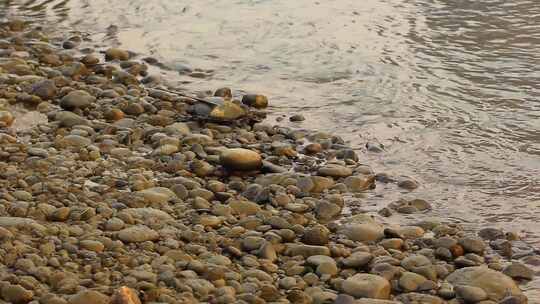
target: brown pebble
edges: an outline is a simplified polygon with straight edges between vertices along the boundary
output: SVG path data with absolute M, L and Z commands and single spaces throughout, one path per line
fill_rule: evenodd
M 322 146 L 318 143 L 311 143 L 306 146 L 304 150 L 306 154 L 313 154 L 320 153 L 322 150 Z
M 106 60 L 109 61 L 114 60 L 118 60 L 122 61 L 129 60 L 130 55 L 128 51 L 116 48 L 111 48 L 106 51 L 105 56 Z
M 110 304 L 141 304 L 141 302 L 139 298 L 134 290 L 128 287 L 124 286 L 122 286 L 115 292 L 111 298 L 111 300 Z
M 221 97 L 222 97 L 225 99 L 232 99 L 232 92 L 230 88 L 224 87 L 225 88 L 220 88 L 215 91 L 214 96 Z
M 66 221 L 69 216 L 70 212 L 70 208 L 68 207 L 63 207 L 59 208 L 52 213 L 50 217 L 52 221 Z
M 268 106 L 268 99 L 267 97 L 263 95 L 253 94 L 243 95 L 242 102 L 243 104 L 260 109 L 265 108 Z
M 449 248 L 451 252 L 454 257 L 459 257 L 464 255 L 464 250 L 462 246 L 457 244 Z
M 11 303 L 17 304 L 30 302 L 33 298 L 34 295 L 33 292 L 26 289 L 20 285 L 5 285 L 1 290 L 2 298 Z
M 12 113 L 11 113 L 7 111 L 0 111 L 0 125 L 2 125 L 2 124 L 7 127 L 10 127 L 13 123 L 15 119 L 15 118 Z
M 93 66 L 98 64 L 99 62 L 99 58 L 91 54 L 84 56 L 81 60 L 81 62 L 87 66 Z
M 117 121 L 123 119 L 125 115 L 124 116 L 124 112 L 119 109 L 114 108 L 106 111 L 104 114 L 105 119 L 109 120 L 110 121 Z

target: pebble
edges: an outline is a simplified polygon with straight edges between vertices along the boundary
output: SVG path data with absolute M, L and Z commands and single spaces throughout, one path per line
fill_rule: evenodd
M 69 304 L 109 304 L 109 297 L 97 291 L 89 290 L 83 290 L 69 298 L 68 303 Z
M 328 229 L 322 225 L 316 225 L 316 226 L 308 228 L 304 231 L 302 238 L 303 243 L 307 244 L 308 245 L 325 245 L 328 243 L 329 239 L 329 235 L 330 233 Z
M 50 218 L 53 221 L 59 221 L 61 222 L 66 221 L 69 217 L 71 210 L 69 207 L 62 207 L 55 210 L 55 211 L 51 213 Z
M 304 150 L 306 153 L 307 154 L 314 154 L 319 153 L 323 151 L 322 145 L 318 143 L 311 143 L 305 146 Z
M 87 66 L 90 67 L 97 65 L 101 61 L 96 56 L 92 54 L 88 54 L 81 58 L 81 62 Z
M 319 168 L 318 173 L 322 176 L 327 176 L 335 178 L 347 177 L 352 175 L 352 169 L 348 168 L 344 166 L 343 166 L 331 164 Z
M 352 176 L 345 178 L 344 183 L 347 187 L 349 191 L 354 192 L 362 192 L 367 190 L 372 189 L 375 187 L 375 177 L 373 176 L 364 177 L 362 176 Z
M 311 176 L 309 179 L 311 180 L 313 187 L 312 187 L 306 192 L 321 193 L 331 188 L 335 183 L 332 179 L 324 177 L 318 176 Z
M 328 247 L 322 246 L 309 245 L 293 244 L 287 244 L 285 254 L 291 256 L 302 256 L 306 258 L 316 255 L 323 255 L 330 256 L 330 251 Z
M 60 105 L 63 109 L 71 111 L 77 109 L 84 109 L 88 107 L 94 103 L 96 99 L 85 91 L 80 90 L 76 90 L 69 93 L 60 100 Z
M 371 242 L 381 240 L 384 236 L 384 228 L 378 224 L 374 223 L 361 223 L 357 224 L 352 224 L 346 225 L 341 228 L 341 233 L 351 240 L 355 241 L 366 242 Z
M 150 188 L 139 191 L 138 192 L 144 199 L 146 203 L 151 204 L 166 204 L 168 201 L 176 196 L 174 192 L 171 190 L 167 188 L 163 187 L 152 187 L 154 188 Z
M 367 252 L 362 252 L 361 251 L 353 253 L 342 261 L 344 266 L 354 268 L 361 268 L 367 265 L 373 259 L 373 255 L 371 253 Z
M 153 241 L 159 238 L 159 234 L 155 231 L 143 225 L 137 225 L 139 226 L 134 226 L 123 229 L 118 233 L 118 238 L 124 242 L 133 243 L 139 243 L 147 241 Z
M 54 81 L 52 80 L 47 79 L 45 80 L 39 81 L 33 84 L 32 86 L 31 93 L 34 95 L 38 96 L 43 100 L 52 100 L 56 95 L 58 90 L 56 85 Z
M 491 240 L 502 239 L 506 238 L 504 232 L 499 229 L 488 227 L 489 228 L 485 228 L 481 229 L 478 233 L 478 237 L 479 236 L 483 239 L 493 241 Z
M 354 297 L 344 294 L 339 294 L 335 300 L 334 299 L 334 304 L 354 304 L 356 303 Z
M 511 264 L 505 267 L 502 271 L 504 274 L 514 279 L 519 280 L 531 280 L 534 278 L 535 274 L 533 270 L 527 266 L 522 263 L 518 262 L 512 262 Z
M 257 170 L 262 167 L 262 159 L 259 153 L 251 150 L 239 148 L 235 148 L 233 149 L 228 149 L 222 152 L 220 156 L 220 163 L 226 168 L 230 170 L 237 171 L 248 171 Z
M 406 293 L 398 295 L 398 296 L 394 299 L 403 303 L 416 303 L 437 304 L 444 304 L 444 301 L 438 297 L 426 294 L 412 292 L 410 293 Z
M 224 101 L 223 104 L 217 106 L 212 109 L 208 115 L 208 116 L 214 119 L 229 121 L 235 120 L 240 118 L 246 115 L 246 111 L 239 105 L 231 101 Z
M 427 279 L 421 275 L 411 272 L 404 272 L 401 276 L 399 280 L 399 286 L 406 292 L 408 292 L 417 291 L 421 285 L 427 281 Z
M 456 295 L 460 298 L 464 300 L 468 303 L 477 303 L 488 299 L 488 296 L 486 292 L 482 289 L 477 287 L 467 286 L 455 286 L 454 288 Z
M 342 284 L 343 292 L 356 298 L 388 299 L 390 298 L 390 294 L 391 288 L 390 283 L 384 278 L 376 275 L 360 273 L 346 279 Z
M 408 178 L 402 178 L 397 182 L 398 187 L 411 191 L 416 189 L 419 187 L 419 183 L 416 181 L 412 179 Z
M 474 267 L 465 267 L 457 270 L 449 275 L 446 279 L 448 282 L 455 286 L 461 285 L 475 287 L 482 289 L 487 293 L 489 299 L 497 301 L 501 300 L 509 294 L 518 296 L 522 294 L 521 290 L 511 278 L 504 274 L 483 266 L 476 266 Z
M 400 200 L 396 202 L 389 205 L 390 208 L 395 210 L 400 213 L 406 214 L 410 214 L 423 211 L 429 210 L 432 208 L 430 204 L 426 201 L 421 199 L 415 199 L 410 201 L 404 200 Z
M 105 59 L 109 61 L 116 60 L 124 61 L 129 60 L 130 56 L 129 52 L 128 51 L 116 48 L 110 48 L 106 50 L 105 55 Z
M 0 111 L 0 126 L 3 125 L 7 127 L 11 126 L 15 120 L 15 118 L 11 112 L 7 111 Z
M 486 245 L 484 241 L 482 239 L 475 237 L 466 237 L 459 239 L 459 243 L 463 248 L 466 252 L 470 252 L 479 254 L 483 254 L 484 250 L 486 249 Z
M 112 296 L 110 300 L 110 304 L 141 304 L 141 302 L 138 296 L 134 290 L 128 287 L 124 286 L 123 286 L 118 289 L 115 292 Z
M 268 106 L 268 99 L 266 96 L 262 95 L 252 94 L 247 94 L 249 95 L 244 95 L 242 99 L 242 103 L 246 105 L 260 109 L 265 108 Z
M 29 229 L 36 229 L 41 231 L 45 231 L 46 229 L 45 227 L 37 223 L 35 220 L 27 218 L 17 217 L 0 217 L 0 227 L 8 228 Z
M 105 247 L 102 243 L 98 241 L 88 240 L 84 240 L 79 243 L 81 247 L 81 248 L 99 253 L 103 251 Z
M 229 204 L 235 214 L 244 215 L 254 215 L 258 213 L 261 209 L 259 205 L 255 203 L 249 201 L 241 200 L 232 200 Z
M 221 97 L 225 98 L 223 99 L 228 99 L 228 100 L 232 99 L 232 91 L 231 89 L 227 87 L 222 87 L 224 88 L 220 88 L 215 91 L 214 96 Z
M 59 141 L 59 142 L 62 147 L 70 147 L 68 146 L 83 148 L 81 147 L 86 147 L 90 145 L 92 143 L 90 139 L 82 136 L 76 135 L 68 135 L 64 137 Z
M 305 117 L 303 115 L 299 114 L 296 114 L 291 116 L 290 115 L 289 120 L 292 122 L 300 122 L 305 120 Z
M 35 294 L 31 291 L 26 289 L 20 285 L 15 285 L 7 284 L 2 287 L 0 291 L 2 298 L 10 303 L 18 304 L 31 302 Z

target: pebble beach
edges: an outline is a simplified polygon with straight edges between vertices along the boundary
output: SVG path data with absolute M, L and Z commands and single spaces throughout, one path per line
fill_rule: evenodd
M 464 303 L 497 304 L 530 304 L 521 286 L 534 278 L 540 259 L 537 250 L 526 245 L 518 234 L 490 227 L 471 232 L 443 218 L 396 224 L 385 221 L 396 213 L 409 215 L 430 213 L 431 203 L 422 199 L 401 199 L 380 207 L 377 213 L 347 212 L 349 201 L 359 201 L 380 184 L 394 184 L 401 189 L 413 191 L 419 186 L 416 180 L 374 171 L 359 152 L 351 148 L 339 135 L 269 124 L 264 121 L 273 98 L 260 92 L 237 95 L 235 88 L 210 88 L 207 95 L 169 86 L 150 71 L 160 65 L 156 59 L 119 48 L 96 50 L 84 46 L 84 36 L 52 37 L 41 28 L 19 19 L 0 25 L 0 303 L 62 304 L 213 303 L 459 304 Z M 291 121 L 303 119 L 298 113 L 291 113 Z M 192 77 L 204 76 L 204 71 L 192 71 Z

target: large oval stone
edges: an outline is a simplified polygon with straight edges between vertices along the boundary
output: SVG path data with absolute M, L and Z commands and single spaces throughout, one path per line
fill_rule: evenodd
M 377 275 L 361 273 L 362 274 L 357 274 L 345 280 L 342 285 L 343 291 L 347 294 L 357 298 L 389 299 L 391 287 L 389 281 L 382 277 Z
M 146 202 L 150 204 L 165 204 L 171 199 L 176 196 L 174 192 L 167 188 L 163 187 L 155 187 L 146 189 L 137 192 L 141 194 L 145 201 Z
M 262 159 L 259 153 L 247 149 L 237 148 L 229 149 L 222 152 L 220 157 L 220 161 L 222 165 L 226 168 L 230 170 L 241 171 L 248 171 L 257 170 L 262 167 Z
M 371 242 L 381 240 L 384 236 L 384 228 L 380 225 L 376 223 L 371 223 L 368 222 L 364 223 L 358 223 L 346 225 L 340 229 L 340 233 L 344 234 L 348 238 L 354 241 L 367 242 Z
M 60 104 L 61 107 L 66 110 L 83 109 L 88 107 L 97 100 L 97 99 L 85 91 L 81 90 L 76 90 L 69 93 L 61 99 Z
M 523 294 L 512 278 L 500 272 L 481 266 L 477 267 L 467 267 L 459 269 L 454 272 L 447 277 L 448 282 L 455 286 L 461 285 L 481 288 L 487 293 L 490 300 L 499 301 L 509 294 L 517 296 Z
M 134 226 L 126 228 L 122 230 L 118 234 L 118 238 L 124 242 L 133 243 L 138 243 L 148 241 L 153 241 L 159 238 L 159 234 L 155 231 L 143 225 L 137 225 L 139 226 Z
M 344 166 L 333 164 L 329 164 L 327 165 L 322 167 L 318 169 L 319 174 L 323 176 L 327 176 L 336 178 L 345 177 L 351 176 L 353 172 L 350 168 Z
M 240 106 L 233 102 L 229 101 L 225 101 L 223 104 L 213 108 L 209 114 L 209 116 L 216 119 L 229 121 L 237 119 L 246 115 L 246 111 Z

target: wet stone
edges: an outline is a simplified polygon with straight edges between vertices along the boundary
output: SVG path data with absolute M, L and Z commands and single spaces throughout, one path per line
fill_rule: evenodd
M 290 116 L 289 119 L 291 122 L 298 122 L 306 120 L 304 119 L 306 118 L 302 115 L 300 114 L 297 114 Z
M 493 228 L 487 227 L 489 228 L 485 228 L 481 229 L 478 233 L 478 237 L 479 236 L 483 239 L 493 241 L 491 240 L 501 239 L 505 238 L 505 235 L 503 231 L 499 229 Z
M 512 262 L 512 263 L 504 268 L 502 272 L 506 275 L 514 279 L 519 280 L 531 280 L 533 279 L 535 275 L 533 270 L 527 266 L 519 262 Z
M 486 246 L 485 242 L 481 239 L 476 237 L 466 237 L 459 239 L 459 243 L 463 248 L 466 252 L 470 252 L 479 254 L 483 254 L 484 250 L 485 250 Z
M 118 60 L 122 61 L 129 60 L 130 56 L 129 52 L 128 51 L 116 48 L 111 48 L 107 50 L 106 51 L 105 56 L 106 60 L 110 61 L 114 60 Z
M 345 178 L 344 183 L 347 187 L 349 191 L 354 192 L 360 192 L 375 188 L 375 177 L 373 176 L 350 176 L 350 177 Z
M 416 181 L 410 178 L 402 178 L 397 182 L 398 187 L 411 191 L 416 189 L 419 187 L 419 183 Z
M 252 94 L 248 94 L 250 95 L 244 95 L 242 99 L 242 103 L 249 106 L 261 109 L 267 107 L 268 105 L 268 99 L 266 96 L 262 95 Z
M 246 111 L 239 105 L 233 102 L 229 101 L 224 101 L 224 103 L 213 108 L 208 115 L 209 117 L 220 120 L 230 121 L 238 119 L 246 115 Z
M 214 96 L 226 98 L 224 99 L 232 99 L 232 92 L 230 88 L 224 87 L 222 88 L 220 88 L 215 91 Z
M 87 54 L 89 55 L 85 55 L 82 59 L 81 57 L 81 62 L 87 66 L 92 67 L 90 66 L 94 66 L 98 64 L 99 64 L 100 60 L 96 56 L 92 54 Z

